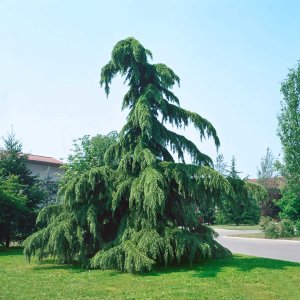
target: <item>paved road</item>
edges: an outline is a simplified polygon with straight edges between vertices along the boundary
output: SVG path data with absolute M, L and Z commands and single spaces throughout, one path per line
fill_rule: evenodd
M 300 241 L 280 240 L 272 240 L 252 238 L 233 237 L 229 235 L 253 233 L 261 232 L 258 230 L 233 230 L 215 229 L 219 233 L 219 237 L 217 238 L 218 242 L 227 248 L 233 253 L 237 253 L 261 257 L 276 259 L 295 262 L 300 262 Z

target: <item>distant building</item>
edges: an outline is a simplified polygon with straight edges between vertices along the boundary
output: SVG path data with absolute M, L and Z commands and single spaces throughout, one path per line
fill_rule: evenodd
M 50 157 L 29 154 L 28 157 L 27 165 L 28 169 L 33 173 L 31 174 L 37 176 L 41 179 L 51 179 L 51 181 L 55 181 L 55 182 L 59 180 L 60 176 L 64 174 L 64 171 L 60 168 L 63 164 L 63 162 L 57 159 Z

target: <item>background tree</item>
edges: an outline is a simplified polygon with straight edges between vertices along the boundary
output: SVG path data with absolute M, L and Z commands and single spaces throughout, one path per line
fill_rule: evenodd
M 8 177 L 11 175 L 15 175 L 19 177 L 18 178 L 21 184 L 28 185 L 34 185 L 34 178 L 31 174 L 30 170 L 26 166 L 27 158 L 28 158 L 26 154 L 22 153 L 22 143 L 18 140 L 13 132 L 12 132 L 7 135 L 7 137 L 3 138 L 4 145 L 1 149 L 0 154 L 0 168 L 2 171 L 2 175 Z
M 118 134 L 115 130 L 105 135 L 99 134 L 95 136 L 86 135 L 81 138 L 74 140 L 72 152 L 68 157 L 68 163 L 63 166 L 65 173 L 63 180 L 66 182 L 71 179 L 95 167 L 99 167 L 104 165 L 104 155 L 108 148 L 117 142 Z
M 73 141 L 73 148 L 71 153 L 68 157 L 68 162 L 61 167 L 64 171 L 64 176 L 60 178 L 60 185 L 64 186 L 63 185 L 70 180 L 84 172 L 86 172 L 94 167 L 98 167 L 104 165 L 104 154 L 107 149 L 114 143 L 116 143 L 118 135 L 117 131 L 113 131 L 106 135 L 98 135 L 91 137 L 90 135 L 86 135 L 81 138 L 77 139 Z M 37 178 L 38 180 L 39 186 L 44 192 L 43 206 L 55 204 L 57 201 L 58 186 L 58 182 L 54 181 L 52 177 L 48 175 L 47 177 L 43 178 Z
M 27 199 L 23 192 L 24 187 L 18 182 L 18 178 L 15 176 L 5 177 L 1 174 L 2 172 L 0 170 L 0 245 L 3 243 L 7 247 L 9 247 L 11 240 L 19 240 L 22 236 L 22 232 L 21 228 L 24 223 L 26 214 L 29 212 L 26 206 Z
M 261 159 L 261 163 L 259 168 L 257 174 L 258 183 L 265 187 L 268 193 L 268 197 L 266 201 L 262 201 L 259 203 L 262 216 L 268 216 L 272 218 L 277 218 L 280 210 L 277 204 L 278 200 L 282 197 L 280 187 L 281 178 L 278 178 L 275 173 L 275 162 L 274 157 L 271 150 L 268 147 L 267 150 L 266 155 Z
M 201 203 L 198 209 L 199 221 L 206 224 L 215 224 L 217 216 L 218 217 L 220 217 L 222 209 L 220 211 L 220 207 L 216 207 L 216 202 L 215 204 L 212 200 L 211 202 L 205 202 Z M 228 175 L 227 167 L 227 163 L 225 162 L 223 154 L 219 153 L 216 158 L 214 165 L 214 169 L 224 176 L 226 176 L 227 173 Z
M 242 180 L 239 175 L 239 173 L 236 168 L 236 160 L 234 156 L 233 157 L 231 163 L 230 169 L 226 178 L 230 183 L 232 187 L 234 192 L 230 195 L 223 197 L 222 203 L 222 207 L 217 210 L 216 221 L 222 224 L 234 224 L 238 225 L 243 224 L 257 224 L 259 220 L 260 214 L 258 203 L 266 198 L 266 191 L 258 185 L 253 184 L 249 183 L 246 179 Z
M 219 153 L 216 158 L 215 165 L 214 165 L 216 170 L 221 174 L 225 176 L 226 176 L 227 173 L 228 175 L 227 166 L 228 168 L 226 161 L 225 163 L 224 155 L 221 153 Z
M 260 183 L 266 186 L 271 186 L 273 183 L 274 185 L 274 179 L 273 181 L 275 171 L 274 166 L 275 160 L 274 162 L 274 157 L 271 150 L 268 148 L 265 156 L 261 159 L 260 168 L 259 168 L 257 173 L 257 177 Z
M 105 166 L 100 166 L 69 180 L 62 189 L 64 212 L 59 212 L 56 208 L 45 210 L 39 215 L 38 221 L 43 228 L 27 239 L 25 245 L 25 253 L 29 259 L 33 254 L 41 258 L 50 255 L 56 256 L 61 261 L 70 261 L 76 259 L 94 268 L 111 269 L 133 272 L 140 272 L 152 269 L 155 265 L 181 263 L 193 263 L 207 258 L 228 255 L 229 251 L 225 249 L 215 241 L 213 230 L 198 221 L 196 210 L 202 203 L 219 202 L 222 195 L 230 193 L 232 189 L 228 181 L 212 168 L 212 160 L 198 149 L 195 144 L 183 136 L 167 129 L 164 124 L 168 123 L 176 127 L 186 126 L 191 124 L 198 128 L 200 139 L 212 137 L 217 147 L 220 141 L 212 124 L 198 114 L 179 107 L 179 100 L 170 89 L 179 81 L 178 76 L 164 64 L 152 64 L 147 61 L 152 57 L 150 50 L 145 49 L 135 38 L 128 38 L 117 43 L 112 52 L 112 58 L 102 69 L 100 82 L 108 95 L 112 79 L 119 73 L 124 76 L 129 88 L 123 99 L 122 107 L 129 110 L 127 121 L 119 135 L 118 141 L 109 148 L 105 154 Z M 192 164 L 185 164 L 185 154 L 190 155 Z M 174 154 L 179 162 L 175 162 Z
M 283 163 L 281 167 L 281 171 L 286 180 L 286 186 L 283 192 L 283 198 L 279 203 L 282 210 L 281 216 L 292 219 L 293 220 L 300 219 L 300 138 L 300 65 L 299 61 L 297 67 L 290 69 L 286 79 L 281 86 L 281 92 L 283 96 L 283 100 L 281 102 L 281 111 L 278 117 L 279 125 L 278 132 L 281 142 L 283 150 Z
M 26 199 L 25 204 L 26 209 L 22 210 L 22 218 L 15 216 L 20 221 L 16 222 L 13 222 L 13 230 L 14 234 L 12 235 L 14 238 L 23 239 L 33 232 L 35 227 L 35 220 L 40 206 L 42 205 L 45 195 L 44 191 L 40 187 L 36 177 L 32 176 L 26 165 L 27 159 L 27 155 L 22 153 L 22 144 L 12 132 L 7 137 L 3 139 L 4 143 L 4 147 L 0 149 L 0 161 L 1 179 L 4 184 L 7 181 L 11 186 L 10 178 L 14 178 L 15 185 L 23 188 L 18 190 L 22 191 L 22 200 Z M 12 209 L 11 214 L 21 212 L 19 204 L 16 206 L 18 210 Z M 14 201 L 13 203 L 19 203 L 18 201 Z

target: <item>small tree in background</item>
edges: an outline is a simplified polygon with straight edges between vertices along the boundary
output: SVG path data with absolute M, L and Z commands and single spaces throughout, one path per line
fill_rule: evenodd
M 275 164 L 274 157 L 271 150 L 268 147 L 266 153 L 266 154 L 261 160 L 260 168 L 258 170 L 257 175 L 259 182 L 265 186 L 271 186 L 274 184 L 274 180 L 273 180 L 275 172 L 274 165 Z
M 65 185 L 70 180 L 74 179 L 74 177 L 79 176 L 83 173 L 88 171 L 95 167 L 99 167 L 104 165 L 104 154 L 109 147 L 114 143 L 116 143 L 119 134 L 115 131 L 113 131 L 106 135 L 101 135 L 99 134 L 95 136 L 86 135 L 81 138 L 73 140 L 73 148 L 71 153 L 68 157 L 68 162 L 61 167 L 64 171 L 64 176 L 61 177 L 59 183 L 54 181 L 52 177 L 48 174 L 48 176 L 44 178 L 38 178 L 39 185 L 41 189 L 45 192 L 45 195 L 42 206 L 52 205 L 56 203 L 59 197 L 57 197 L 58 189 L 60 184 L 61 187 Z
M 26 221 L 26 217 L 28 213 L 28 208 L 26 207 L 27 199 L 23 192 L 24 186 L 20 184 L 16 176 L 3 176 L 0 169 L 0 245 L 3 243 L 7 247 L 9 247 L 11 241 L 15 241 L 20 239 L 24 230 L 22 227 Z
M 216 158 L 215 164 L 214 167 L 219 173 L 225 176 L 228 174 L 228 170 L 227 169 L 228 167 L 226 161 L 225 163 L 224 155 L 220 153 L 219 153 Z
M 201 203 L 198 209 L 199 219 L 202 222 L 206 224 L 215 224 L 217 218 L 219 222 L 222 214 L 220 211 L 220 207 L 216 207 L 216 203 L 212 202 L 207 202 L 209 203 L 204 202 L 206 203 Z M 219 153 L 216 158 L 214 165 L 214 169 L 224 176 L 228 175 L 227 167 L 227 163 L 225 162 L 223 154 Z
M 7 177 L 13 175 L 17 176 L 19 183 L 25 186 L 24 192 L 27 196 L 28 200 L 27 206 L 32 210 L 38 209 L 43 200 L 44 196 L 43 192 L 38 185 L 37 178 L 31 174 L 31 171 L 27 168 L 26 164 L 28 157 L 26 154 L 22 153 L 22 144 L 16 137 L 14 133 L 11 133 L 7 135 L 7 137 L 3 138 L 4 146 L 0 151 L 0 168 L 2 171 L 2 176 Z
M 237 225 L 244 224 L 257 224 L 259 220 L 260 212 L 259 208 L 258 203 L 266 198 L 266 191 L 258 185 L 252 184 L 247 181 L 240 178 L 239 173 L 236 168 L 236 160 L 234 156 L 233 157 L 231 163 L 230 169 L 226 178 L 230 183 L 232 187 L 234 192 L 230 195 L 223 198 L 222 204 L 222 208 L 218 210 L 216 218 L 217 222 L 223 224 L 231 224 L 233 223 Z
M 40 187 L 35 176 L 32 176 L 30 170 L 26 167 L 27 155 L 22 153 L 22 144 L 12 132 L 8 136 L 3 139 L 4 143 L 4 147 L 0 151 L 0 160 L 1 180 L 3 184 L 3 190 L 6 185 L 15 186 L 17 195 L 15 199 L 19 199 L 19 195 L 21 197 L 26 209 L 21 209 L 20 201 L 14 200 L 14 204 L 18 203 L 16 206 L 17 210 L 12 208 L 11 215 L 16 214 L 17 222 L 13 222 L 9 228 L 14 228 L 10 231 L 14 233 L 10 236 L 10 240 L 17 238 L 20 240 L 23 239 L 33 232 L 35 227 L 35 221 L 39 208 L 43 202 L 45 195 L 44 191 Z M 11 195 L 11 189 L 9 193 Z
M 261 159 L 261 163 L 259 168 L 257 174 L 258 183 L 265 187 L 268 193 L 268 198 L 264 201 L 260 202 L 261 215 L 266 217 L 268 216 L 272 218 L 277 218 L 280 210 L 276 204 L 281 197 L 282 197 L 280 188 L 279 187 L 279 181 L 280 179 L 275 176 L 275 162 L 274 157 L 271 150 L 268 147 L 267 150 L 266 155 Z
M 34 185 L 35 179 L 31 174 L 30 170 L 26 166 L 28 156 L 22 152 L 22 143 L 18 140 L 13 132 L 7 135 L 7 137 L 3 138 L 4 146 L 0 152 L 0 168 L 2 171 L 2 176 L 9 177 L 10 175 L 14 175 L 18 176 L 19 182 L 25 185 Z
M 65 173 L 63 180 L 64 183 L 71 179 L 95 167 L 99 167 L 104 165 L 104 155 L 108 148 L 117 142 L 118 134 L 115 130 L 105 135 L 99 134 L 93 137 L 86 135 L 81 138 L 74 140 L 72 153 L 68 157 L 68 163 L 63 166 Z

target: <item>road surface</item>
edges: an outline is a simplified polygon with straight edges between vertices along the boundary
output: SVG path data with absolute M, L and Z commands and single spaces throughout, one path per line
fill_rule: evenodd
M 231 235 L 244 234 L 253 233 L 257 233 L 261 231 L 257 230 L 234 230 L 216 229 L 219 235 L 217 241 L 225 247 L 229 249 L 233 253 L 237 253 L 254 256 L 268 258 L 277 259 L 287 261 L 296 262 L 300 262 L 300 241 L 286 240 L 278 240 L 264 239 L 252 238 L 232 237 Z

